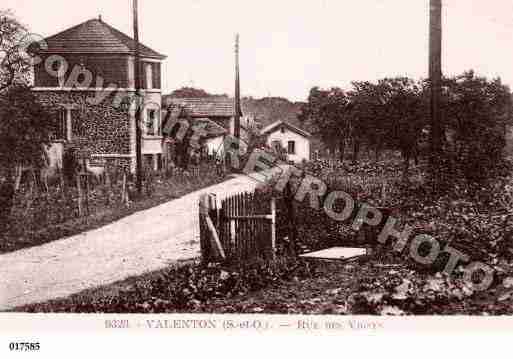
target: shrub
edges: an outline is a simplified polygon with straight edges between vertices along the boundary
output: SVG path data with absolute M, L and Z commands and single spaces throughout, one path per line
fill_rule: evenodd
M 128 313 L 198 312 L 204 306 L 218 299 L 236 297 L 293 279 L 309 278 L 315 275 L 315 266 L 292 258 L 283 258 L 274 262 L 260 262 L 249 265 L 243 265 L 239 267 L 225 267 L 218 265 L 191 264 L 180 267 L 172 267 L 154 275 L 150 279 L 139 280 L 133 285 L 114 295 L 87 296 L 79 295 L 67 299 L 54 301 L 40 305 L 31 305 L 21 310 L 30 312 Z

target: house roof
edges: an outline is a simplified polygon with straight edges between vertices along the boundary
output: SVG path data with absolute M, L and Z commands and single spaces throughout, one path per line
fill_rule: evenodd
M 168 106 L 179 106 L 184 108 L 189 116 L 195 118 L 224 117 L 233 117 L 235 113 L 235 107 L 234 100 L 230 98 L 224 97 L 194 98 L 176 98 L 166 97 L 164 103 Z M 242 110 L 240 114 L 242 117 Z
M 193 120 L 192 129 L 194 130 L 199 129 L 202 138 L 213 138 L 225 136 L 228 132 L 227 130 L 213 121 L 207 118 L 198 118 Z M 178 125 L 183 125 L 187 126 L 190 122 L 185 119 L 173 116 L 171 115 L 166 118 L 163 124 L 163 128 L 169 129 L 170 136 L 171 138 L 175 137 L 178 132 L 180 127 L 175 127 Z
M 277 131 L 281 128 L 284 127 L 290 130 L 291 131 L 296 133 L 305 137 L 311 137 L 312 135 L 308 132 L 290 124 L 290 123 L 283 121 L 276 121 L 268 126 L 261 130 L 261 134 L 264 135 Z
M 88 53 L 101 54 L 135 54 L 136 44 L 134 39 L 116 29 L 99 19 L 92 19 L 87 21 L 45 39 L 48 46 L 47 49 L 39 49 L 38 53 L 54 53 L 58 54 L 75 53 L 90 54 Z M 164 60 L 167 57 L 142 44 L 140 44 L 140 52 L 142 57 Z
M 208 138 L 212 138 L 224 136 L 229 132 L 224 128 L 216 123 L 207 118 L 199 118 L 194 120 L 193 129 L 197 128 L 201 128 L 206 132 L 205 136 Z

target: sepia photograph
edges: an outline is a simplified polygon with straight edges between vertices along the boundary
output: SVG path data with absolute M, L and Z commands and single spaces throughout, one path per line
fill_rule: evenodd
M 83 321 L 94 318 L 99 329 L 270 330 L 310 331 L 383 330 L 397 318 L 425 320 L 495 318 L 486 324 L 510 328 L 513 323 L 501 321 L 513 315 L 513 3 L 506 1 L 458 0 L 184 1 L 91 0 L 86 2 L 19 0 L 1 0 L 0 15 L 0 323 L 36 315 L 42 327 L 62 314 L 80 314 Z M 40 351 L 40 342 L 12 342 L 8 351 Z

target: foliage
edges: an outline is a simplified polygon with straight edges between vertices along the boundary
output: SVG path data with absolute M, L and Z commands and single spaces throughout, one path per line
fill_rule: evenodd
M 329 164 L 321 161 L 307 163 L 306 172 L 324 181 L 327 186 L 327 193 L 338 189 L 352 195 L 357 209 L 363 202 L 392 213 L 400 222 L 414 227 L 414 233 L 430 234 L 439 241 L 442 247 L 449 245 L 465 253 L 472 260 L 478 260 L 491 263 L 498 258 L 513 258 L 511 240 L 513 233 L 513 191 L 509 172 L 489 185 L 478 188 L 471 188 L 466 182 L 456 185 L 455 190 L 443 196 L 434 196 L 426 189 L 427 183 L 425 179 L 427 170 L 425 166 L 412 167 L 410 182 L 404 183 L 401 174 L 402 165 L 399 158 L 393 158 L 386 161 L 365 161 L 356 165 L 340 162 L 333 167 Z M 360 233 L 353 231 L 350 226 L 354 217 L 345 222 L 339 222 L 329 217 L 322 208 L 318 209 L 311 208 L 307 197 L 303 202 L 295 202 L 294 207 L 298 245 L 302 252 L 328 248 L 334 246 L 357 246 L 368 245 L 377 246 L 375 235 L 364 227 L 364 231 Z M 410 263 L 418 270 L 433 272 L 444 268 L 448 258 L 441 256 L 439 261 L 427 268 Z M 403 261 L 407 260 L 407 250 L 404 256 L 394 255 Z M 340 210 L 339 205 L 335 203 L 335 209 Z M 385 250 L 392 252 L 388 246 Z
M 298 119 L 298 116 L 301 110 L 302 103 L 289 101 L 288 99 L 279 97 L 266 97 L 258 99 L 251 97 L 245 97 L 241 99 L 244 115 L 256 119 L 259 123 L 261 127 L 265 127 L 277 121 L 278 119 L 284 121 L 293 125 L 301 127 L 301 123 Z
M 353 145 L 354 161 L 356 161 L 362 143 L 375 151 L 377 160 L 382 150 L 387 149 L 401 152 L 404 160 L 404 174 L 408 174 L 410 158 L 414 158 L 417 164 L 421 155 L 429 155 L 426 138 L 430 134 L 429 117 L 429 81 L 416 81 L 403 77 L 382 79 L 376 82 L 353 82 L 351 90 L 347 91 L 337 88 L 323 90 L 316 87 L 312 89 L 307 103 L 303 106 L 300 118 L 303 122 L 312 124 L 323 140 L 333 149 L 338 147 L 343 161 L 346 146 L 350 141 Z M 444 79 L 443 108 L 443 130 L 446 135 L 441 161 L 442 168 L 436 169 L 442 172 L 446 189 L 452 188 L 456 179 L 463 178 L 469 183 L 482 183 L 497 176 L 503 160 L 507 127 L 511 125 L 512 103 L 509 89 L 501 83 L 500 79 L 489 80 L 470 71 L 459 76 Z
M 25 47 L 28 33 L 26 29 L 14 16 L 10 11 L 0 10 L 0 93 L 4 90 L 15 84 L 27 84 L 28 77 L 31 66 L 30 56 L 26 52 Z
M 41 166 L 42 157 L 44 152 L 42 146 L 49 143 L 50 134 L 55 127 L 55 123 L 51 114 L 39 103 L 34 95 L 29 88 L 21 85 L 11 87 L 0 95 L 0 166 L 10 168 L 17 164 L 28 164 Z
M 277 97 L 266 97 L 260 98 L 244 97 L 241 99 L 243 111 L 245 117 L 253 118 L 257 120 L 261 127 L 265 127 L 279 119 L 297 126 L 302 125 L 298 119 L 302 104 L 301 102 L 292 102 L 285 98 Z M 190 87 L 183 87 L 172 92 L 164 97 L 177 98 L 225 98 L 230 97 L 226 94 L 212 94 L 203 89 Z
M 124 289 L 114 293 L 110 290 L 99 290 L 98 294 L 80 294 L 67 299 L 22 308 L 22 311 L 156 313 L 173 312 L 261 313 L 406 315 L 445 314 L 511 314 L 513 299 L 513 249 L 511 240 L 513 235 L 513 185 L 509 176 L 497 180 L 493 186 L 482 187 L 479 191 L 470 191 L 467 186 L 460 187 L 449 196 L 434 198 L 424 189 L 422 180 L 416 181 L 407 186 L 399 180 L 401 169 L 400 158 L 390 161 L 369 161 L 358 164 L 337 163 L 335 168 L 327 167 L 321 162 L 308 164 L 306 170 L 327 180 L 330 188 L 343 189 L 366 201 L 374 197 L 374 205 L 393 207 L 397 210 L 394 214 L 402 223 L 407 223 L 415 227 L 415 233 L 431 234 L 443 247 L 446 243 L 468 255 L 470 261 L 483 261 L 496 270 L 493 286 L 485 292 L 475 292 L 463 279 L 461 267 L 457 267 L 451 278 L 439 273 L 445 264 L 443 260 L 430 267 L 423 267 L 410 260 L 407 251 L 401 255 L 394 253 L 388 244 L 374 256 L 366 257 L 352 263 L 315 264 L 289 259 L 277 264 L 261 263 L 251 267 L 233 268 L 194 266 L 171 268 L 149 278 L 137 278 L 135 284 L 113 286 Z M 348 228 L 348 224 L 331 221 L 322 210 L 313 210 L 305 203 L 296 203 L 299 246 L 302 252 L 337 245 L 359 245 L 358 236 Z M 369 177 L 383 178 L 392 189 L 389 197 L 379 198 L 381 183 L 364 179 Z M 279 215 L 278 228 L 278 245 L 284 246 L 288 228 Z M 276 195 L 269 186 L 258 189 L 259 197 Z M 425 171 L 424 167 L 414 167 L 415 178 L 421 178 Z M 283 213 L 284 208 L 278 207 L 278 213 Z M 340 177 L 346 177 L 349 181 L 340 181 Z
M 212 265 L 191 264 L 167 269 L 75 295 L 68 298 L 17 308 L 17 312 L 136 313 L 234 313 L 372 315 L 487 315 L 511 315 L 513 298 L 513 262 L 503 262 L 504 270 L 497 286 L 486 292 L 476 292 L 462 280 L 460 271 L 456 276 L 448 277 L 442 274 L 420 274 L 399 264 L 372 260 L 348 263 L 333 262 L 321 263 L 299 261 L 289 258 L 273 263 L 262 262 L 254 265 L 231 268 Z
M 191 87 L 182 87 L 182 88 L 175 90 L 167 96 L 174 98 L 197 98 L 220 97 L 228 97 L 228 95 L 217 95 L 211 94 L 202 89 L 195 88 Z
M 152 313 L 195 312 L 200 311 L 203 306 L 208 305 L 217 299 L 232 298 L 243 295 L 296 278 L 308 278 L 312 276 L 313 270 L 309 264 L 294 259 L 284 258 L 274 262 L 262 262 L 233 268 L 216 265 L 209 265 L 197 264 L 169 268 L 154 275 L 147 279 L 140 280 L 116 295 L 94 296 L 80 295 L 59 301 L 55 301 L 40 305 L 32 305 L 21 310 L 29 312 L 127 313 Z
M 349 115 L 350 109 L 348 96 L 342 89 L 336 88 L 332 88 L 328 90 L 322 90 L 315 86 L 310 92 L 307 104 L 303 105 L 299 118 L 302 123 L 308 126 L 313 126 L 323 141 L 331 147 L 340 146 L 342 153 L 345 145 L 345 140 L 348 139 L 352 132 L 351 125 L 351 121 Z
M 212 164 L 201 164 L 198 170 L 197 177 L 181 169 L 176 169 L 170 177 L 161 174 L 155 173 L 145 181 L 147 197 L 126 203 L 121 200 L 123 195 L 122 182 L 122 173 L 113 171 L 109 176 L 110 184 L 101 183 L 91 187 L 88 200 L 90 216 L 78 217 L 78 192 L 74 186 L 67 186 L 63 189 L 59 186 L 50 186 L 49 193 L 43 193 L 31 190 L 28 186 L 23 186 L 14 199 L 12 212 L 7 223 L 7 229 L 0 234 L 0 254 L 38 245 L 68 236 L 74 235 L 93 228 L 110 223 L 138 211 L 156 206 L 195 191 L 215 184 L 224 180 L 224 175 L 217 172 Z M 135 192 L 135 187 L 132 182 L 128 182 L 128 188 Z
M 446 127 L 449 137 L 445 147 L 445 158 L 448 169 L 454 178 L 463 177 L 467 182 L 481 184 L 488 179 L 492 179 L 501 174 L 501 167 L 504 163 L 503 159 L 507 128 L 511 123 L 511 97 L 509 88 L 503 85 L 499 79 L 491 80 L 476 76 L 473 71 L 469 71 L 460 76 L 445 80 L 445 97 L 444 109 L 446 121 Z

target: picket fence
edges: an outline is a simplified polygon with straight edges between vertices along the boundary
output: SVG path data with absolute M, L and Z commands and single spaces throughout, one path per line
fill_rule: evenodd
M 276 236 L 277 204 L 278 198 L 264 199 L 260 198 L 254 193 L 240 193 L 218 202 L 215 195 L 205 195 L 200 200 L 200 240 L 203 260 L 207 262 L 218 262 L 245 263 L 260 260 L 270 260 L 276 258 Z

